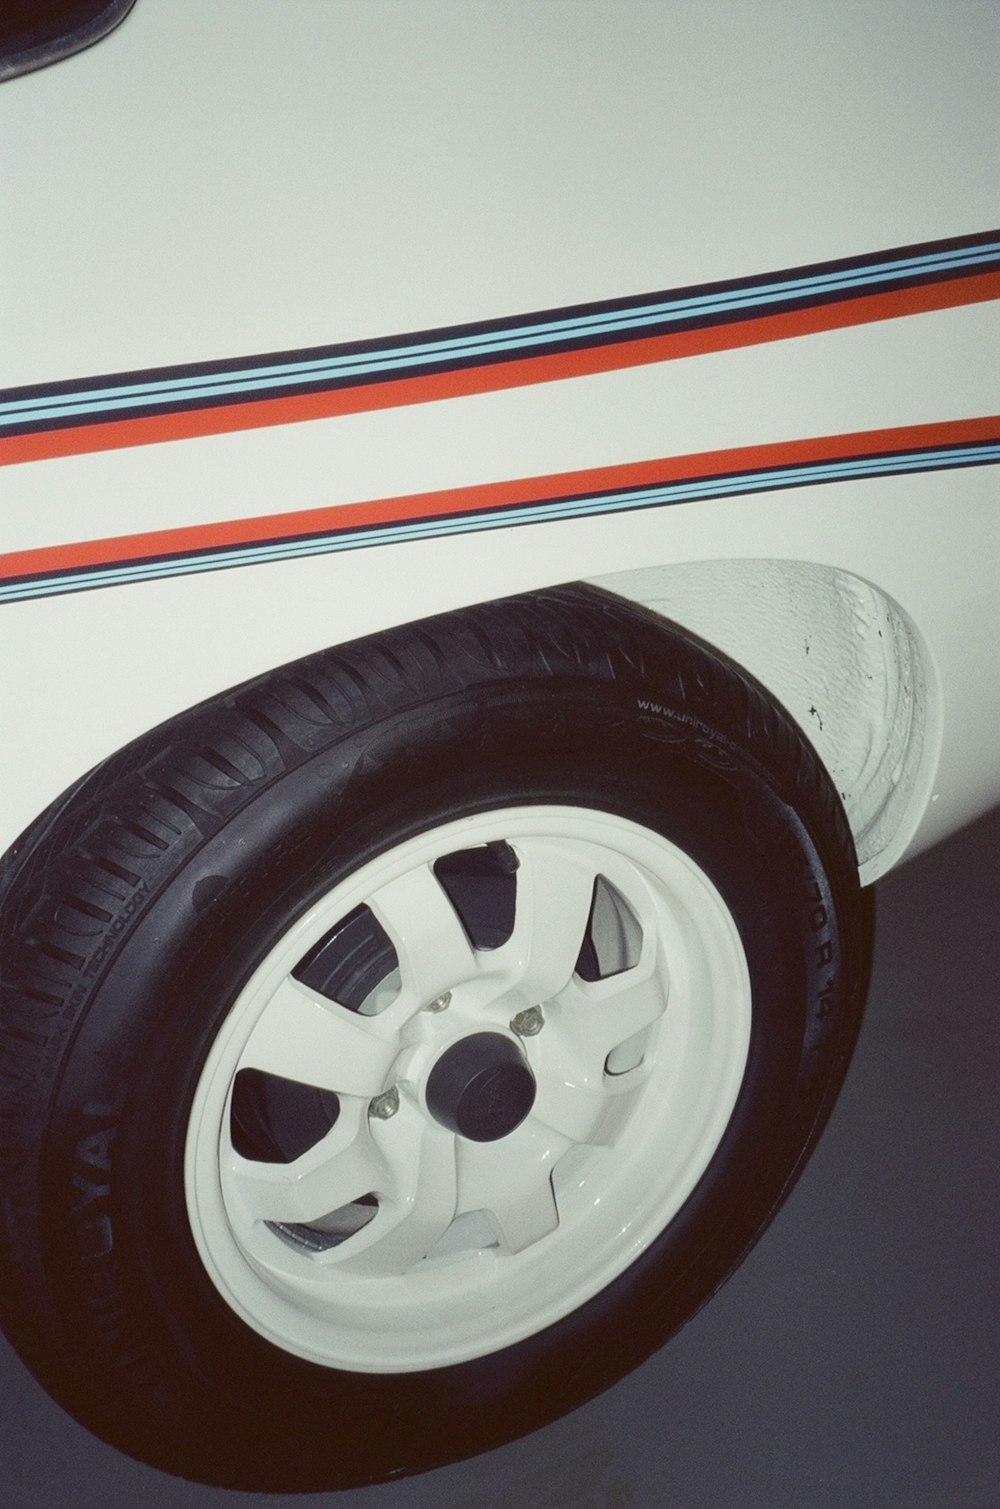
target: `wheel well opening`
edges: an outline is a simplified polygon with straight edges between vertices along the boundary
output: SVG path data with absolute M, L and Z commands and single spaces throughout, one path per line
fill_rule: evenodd
M 807 562 L 764 559 L 709 561 L 640 569 L 594 580 L 593 584 L 636 602 L 700 635 L 752 674 L 789 710 L 822 758 L 842 798 L 854 836 L 861 878 L 867 885 L 886 873 L 902 856 L 919 823 L 930 796 L 939 746 L 940 722 L 937 684 L 927 648 L 903 610 L 873 585 L 842 570 Z

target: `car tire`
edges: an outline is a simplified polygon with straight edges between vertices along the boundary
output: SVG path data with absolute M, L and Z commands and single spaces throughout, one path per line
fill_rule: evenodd
M 585 587 L 569 587 L 451 613 L 307 657 L 190 710 L 114 755 L 40 818 L 7 855 L 3 875 L 2 1159 L 5 1188 L 0 1294 L 4 1328 L 45 1387 L 93 1431 L 136 1456 L 183 1477 L 263 1492 L 352 1487 L 449 1462 L 536 1428 L 607 1387 L 669 1337 L 719 1287 L 769 1221 L 817 1137 L 843 1077 L 857 1030 L 869 956 L 868 922 L 849 830 L 838 798 L 809 742 L 758 684 L 705 643 L 621 600 Z

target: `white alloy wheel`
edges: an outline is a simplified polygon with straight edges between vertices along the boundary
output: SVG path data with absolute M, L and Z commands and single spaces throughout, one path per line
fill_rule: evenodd
M 195 1093 L 187 1145 L 186 1188 L 191 1226 L 205 1267 L 228 1304 L 266 1339 L 311 1362 L 362 1372 L 426 1370 L 491 1353 L 539 1331 L 582 1305 L 628 1267 L 662 1231 L 700 1180 L 727 1126 L 743 1077 L 750 1032 L 750 985 L 739 934 L 719 894 L 697 865 L 665 838 L 622 818 L 586 808 L 517 807 L 454 821 L 397 846 L 338 885 L 290 928 L 253 973 L 221 1027 Z M 289 1161 L 259 1161 L 241 1144 L 239 1100 L 268 1080 L 272 1098 L 310 1085 L 326 1095 L 327 1131 Z M 452 857 L 505 855 L 493 878 L 494 946 L 474 946 Z M 309 958 L 334 955 L 347 1005 L 306 982 Z

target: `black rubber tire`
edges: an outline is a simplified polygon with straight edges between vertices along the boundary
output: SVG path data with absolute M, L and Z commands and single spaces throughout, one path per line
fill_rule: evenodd
M 834 1102 L 856 1035 L 867 977 L 869 933 L 849 828 L 835 790 L 801 732 L 752 679 L 693 636 L 604 593 L 573 586 L 457 612 L 308 657 L 188 711 L 107 760 L 39 819 L 6 856 L 2 876 L 2 1026 L 0 1030 L 0 1154 L 4 1193 L 0 1286 L 2 1323 L 25 1361 L 57 1399 L 100 1436 L 158 1467 L 207 1482 L 270 1492 L 350 1487 L 452 1461 L 535 1428 L 604 1389 L 676 1331 L 736 1266 L 783 1199 Z M 548 801 L 596 807 L 646 825 L 695 856 L 736 919 L 749 965 L 754 1012 L 748 1071 L 728 1130 L 701 1184 L 660 1238 L 607 1289 L 556 1325 L 494 1355 L 424 1374 L 354 1375 L 314 1366 L 271 1346 L 234 1316 L 207 1278 L 190 1235 L 181 1167 L 189 1108 L 202 1064 L 237 992 L 273 940 L 340 876 L 404 838 L 462 813 Z

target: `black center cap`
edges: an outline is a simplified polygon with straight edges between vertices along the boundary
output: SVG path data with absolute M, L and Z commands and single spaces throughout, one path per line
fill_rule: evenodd
M 536 1088 L 534 1077 L 519 1048 L 511 1039 L 493 1031 L 470 1035 L 452 1044 L 435 1064 L 428 1079 L 426 1097 L 428 1107 L 437 1120 L 452 1131 L 477 1142 L 488 1142 L 505 1137 L 523 1121 L 533 1106 Z

